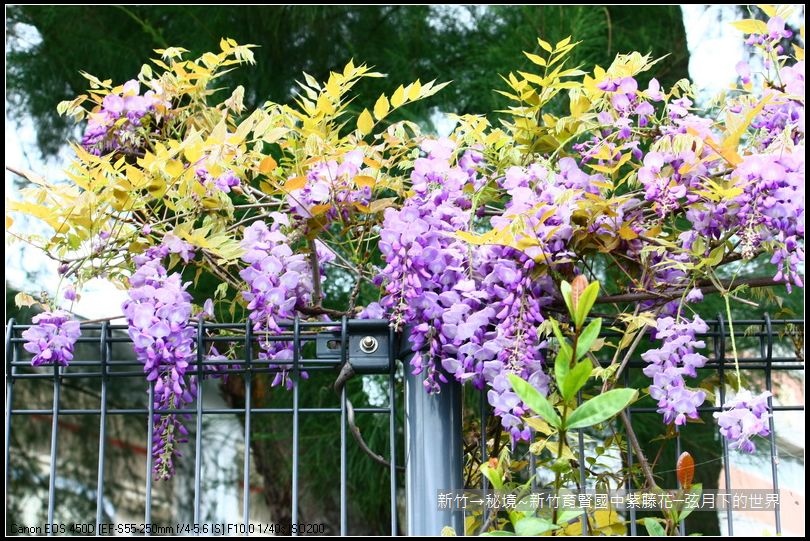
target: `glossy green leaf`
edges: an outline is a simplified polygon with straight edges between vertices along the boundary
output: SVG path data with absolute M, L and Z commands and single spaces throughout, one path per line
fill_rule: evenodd
M 694 510 L 698 508 L 699 502 L 702 495 L 702 484 L 698 483 L 692 485 L 688 492 L 692 496 L 689 498 L 685 498 L 684 507 L 679 513 L 678 520 L 681 521 L 690 515 Z
M 562 389 L 566 385 L 566 380 L 571 369 L 571 347 L 566 347 L 559 350 L 555 360 L 555 378 L 558 388 Z
M 540 416 L 549 424 L 554 427 L 559 429 L 561 425 L 561 419 L 549 401 L 536 389 L 527 382 L 514 374 L 508 374 L 508 378 L 515 392 L 527 406 Z
M 582 332 L 577 339 L 576 356 L 577 361 L 587 354 L 599 334 L 602 322 L 601 318 L 596 318 L 590 322 L 586 328 Z
M 559 388 L 564 400 L 568 401 L 572 399 L 576 394 L 585 384 L 591 375 L 593 366 L 589 359 L 576 364 L 565 377 L 563 382 Z
M 537 536 L 542 534 L 560 528 L 549 520 L 537 517 L 524 517 L 516 522 L 514 525 L 516 535 L 521 536 Z
M 581 404 L 568 418 L 566 424 L 566 429 L 576 429 L 589 427 L 604 421 L 616 415 L 636 399 L 638 392 L 634 389 L 615 389 L 603 394 L 598 395 Z
M 578 300 L 576 308 L 576 312 L 573 316 L 577 329 L 581 327 L 591 310 L 599 292 L 599 282 L 594 281 L 590 283 L 583 291 Z
M 557 520 L 557 525 L 565 525 L 569 523 L 573 520 L 579 517 L 584 511 L 584 509 L 567 509 L 569 510 L 564 510 L 559 513 Z
M 503 489 L 503 480 L 500 473 L 496 468 L 492 468 L 488 463 L 483 463 L 480 467 L 481 474 L 485 476 L 496 490 L 500 490 Z
M 575 318 L 575 312 L 573 308 L 572 297 L 572 290 L 571 285 L 567 281 L 563 281 L 560 285 L 560 290 L 564 301 L 568 309 L 570 315 L 573 321 Z
M 666 536 L 666 532 L 657 519 L 650 517 L 646 517 L 643 521 L 645 527 L 647 531 L 650 536 Z

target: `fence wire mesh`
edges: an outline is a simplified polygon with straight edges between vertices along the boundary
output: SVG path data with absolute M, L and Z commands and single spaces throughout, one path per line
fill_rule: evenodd
M 250 324 L 197 324 L 197 357 L 192 372 L 201 380 L 215 368 L 219 377 L 205 380 L 191 406 L 179 410 L 156 410 L 152 398 L 155 387 L 145 385 L 142 364 L 135 358 L 124 326 L 108 324 L 85 325 L 70 367 L 32 367 L 20 334 L 29 326 L 8 322 L 6 338 L 6 441 L 7 533 L 164 534 L 401 534 L 427 517 L 407 517 L 406 500 L 421 499 L 440 516 L 435 494 L 420 490 L 428 484 L 410 483 L 406 499 L 403 469 L 410 465 L 406 455 L 403 381 L 407 376 L 397 358 L 403 347 L 384 321 L 344 320 L 327 328 L 324 323 L 289 322 L 275 339 L 293 344 L 289 367 L 296 384 L 289 392 L 269 388 L 277 367 L 260 358 Z M 706 335 L 709 362 L 703 370 L 716 385 L 718 401 L 700 407 L 704 425 L 688 425 L 671 435 L 644 428 L 645 447 L 657 459 L 663 485 L 676 482 L 667 461 L 685 449 L 696 455 L 698 472 L 705 472 L 704 488 L 755 488 L 783 495 L 767 516 L 725 511 L 707 521 L 704 513 L 696 513 L 681 525 L 681 533 L 742 533 L 754 524 L 777 533 L 797 533 L 796 513 L 803 510 L 803 320 L 735 320 L 734 331 L 742 375 L 753 388 L 772 391 L 770 431 L 753 458 L 740 458 L 718 435 L 710 417 L 724 402 L 735 364 L 729 346 L 731 327 L 719 316 Z M 492 419 L 484 394 L 464 392 L 463 448 L 433 450 L 436 463 L 463 465 L 465 488 L 489 489 L 484 478 L 473 473 L 497 451 L 499 423 Z M 153 482 L 151 445 L 156 417 L 171 413 L 184 415 L 190 433 L 174 480 Z M 662 427 L 652 401 L 639 401 L 629 412 L 633 425 Z M 599 434 L 581 430 L 574 438 L 581 458 L 599 446 Z M 637 355 L 623 373 L 625 384 L 641 387 L 643 362 Z M 639 534 L 640 510 L 626 510 L 627 534 Z M 340 368 L 350 362 L 357 375 L 335 388 Z M 211 347 L 230 352 L 229 359 L 210 358 Z M 617 460 L 631 468 L 636 457 L 626 451 Z M 633 474 L 625 479 L 627 489 L 643 485 Z M 578 464 L 585 489 L 588 464 L 583 459 Z M 377 457 L 360 450 L 357 433 Z M 537 457 L 527 452 L 531 472 Z M 534 483 L 542 483 L 544 473 L 537 470 Z M 420 434 L 421 440 L 431 445 L 431 434 Z M 437 410 L 440 422 L 453 416 Z

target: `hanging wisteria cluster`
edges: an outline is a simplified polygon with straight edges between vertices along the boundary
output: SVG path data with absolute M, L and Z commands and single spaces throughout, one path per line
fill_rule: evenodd
M 546 398 L 561 394 L 551 361 L 563 341 L 551 337 L 554 324 L 572 332 L 560 286 L 580 275 L 603 282 L 598 306 L 632 332 L 647 332 L 654 346 L 641 354 L 650 383 L 647 389 L 665 423 L 682 426 L 694 419 L 707 396 L 698 386 L 707 326 L 696 313 L 705 293 L 730 295 L 733 285 L 804 286 L 804 52 L 789 60 L 780 42 L 793 36 L 780 15 L 766 24 L 747 23 L 748 43 L 765 56 L 763 73 L 739 63 L 740 85 L 728 94 L 721 111 L 700 111 L 687 82 L 667 90 L 647 73 L 656 62 L 637 53 L 619 55 L 611 66 L 587 72 L 557 66 L 577 44 L 537 42 L 547 56 L 527 55 L 547 75 L 509 74 L 505 95 L 513 102 L 502 125 L 492 127 L 484 117 L 462 116 L 453 135 L 439 139 L 423 137 L 414 123 L 389 121 L 391 111 L 438 91 L 442 85 L 414 82 L 380 98 L 349 122 L 349 91 L 361 78 L 380 75 L 350 63 L 322 84 L 306 75 L 296 108 L 271 103 L 245 115 L 241 91 L 212 106 L 209 84 L 234 63 L 253 62 L 251 48 L 223 39 L 220 53 L 188 61 L 179 48 L 160 51 L 166 72 L 114 87 L 107 85 L 62 107 L 64 112 L 90 118 L 70 176 L 81 189 L 47 186 L 18 208 L 46 220 L 56 232 L 52 240 L 61 275 L 77 282 L 104 274 L 126 286 L 130 296 L 122 308 L 136 352 L 154 389 L 155 437 L 152 446 L 156 478 L 169 478 L 187 432 L 175 411 L 194 402 L 198 381 L 187 372 L 195 353 L 192 313 L 213 315 L 214 306 L 192 307 L 201 274 L 217 280 L 217 315 L 234 314 L 238 303 L 247 310 L 261 360 L 270 365 L 273 386 L 294 387 L 293 344 L 280 336 L 283 324 L 297 317 L 328 323 L 340 317 L 387 318 L 395 330 L 406 333 L 413 353 L 408 369 L 423 376 L 426 392 L 436 393 L 451 379 L 485 390 L 489 403 L 513 441 L 531 437 L 525 418 L 529 410 L 509 381 L 516 374 Z M 34 365 L 70 363 L 80 325 L 59 310 L 38 315 L 24 337 Z M 753 435 L 768 435 L 767 393 L 756 397 L 744 389 L 715 416 L 732 449 L 754 451 Z M 344 309 L 327 308 L 326 276 L 347 300 Z M 754 258 L 771 271 L 748 283 L 739 275 Z M 196 269 L 193 284 L 181 280 L 181 268 Z M 380 295 L 358 303 L 375 286 Z M 76 299 L 72 284 L 64 297 Z
M 294 384 L 289 374 L 293 357 L 293 343 L 275 340 L 274 336 L 281 333 L 280 321 L 293 319 L 297 315 L 296 308 L 307 304 L 311 300 L 312 288 L 312 275 L 305 255 L 292 253 L 287 236 L 281 231 L 282 226 L 289 225 L 288 216 L 277 213 L 270 217 L 271 223 L 269 227 L 263 222 L 256 222 L 246 229 L 242 245 L 244 249 L 243 260 L 249 266 L 239 273 L 249 287 L 243 294 L 261 350 L 258 357 L 263 360 L 281 361 L 270 365 L 276 370 L 272 386 L 283 385 L 290 390 Z M 303 370 L 299 376 L 307 378 L 307 373 Z
M 185 376 L 190 364 L 196 356 L 195 343 L 195 327 L 190 324 L 192 311 L 191 296 L 179 273 L 168 273 L 162 262 L 170 253 L 179 253 L 186 262 L 192 256 L 193 248 L 179 238 L 152 248 L 136 258 L 137 269 L 130 280 L 129 298 L 122 307 L 129 328 L 128 332 L 138 359 L 143 363 L 147 381 L 154 382 L 154 407 L 156 411 L 180 409 L 192 403 L 196 396 L 197 381 L 195 376 Z M 186 441 L 188 433 L 179 415 L 174 413 L 155 413 L 152 447 L 154 476 L 158 479 L 168 479 L 174 475 L 176 457 L 181 455 L 178 445 Z

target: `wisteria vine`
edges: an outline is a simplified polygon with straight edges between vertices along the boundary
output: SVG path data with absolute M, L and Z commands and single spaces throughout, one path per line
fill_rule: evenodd
M 682 426 L 695 419 L 708 393 L 695 383 L 704 364 L 706 323 L 696 313 L 706 292 L 731 296 L 730 284 L 749 260 L 768 262 L 774 271 L 759 284 L 804 287 L 804 53 L 789 61 L 781 42 L 793 36 L 781 17 L 773 15 L 764 32 L 750 34 L 746 42 L 765 56 L 761 73 L 745 62 L 736 66 L 741 81 L 717 112 L 698 109 L 688 83 L 665 90 L 658 80 L 644 75 L 656 62 L 636 53 L 619 56 L 608 69 L 562 71 L 557 78 L 506 78 L 516 104 L 501 127 L 490 126 L 483 117 L 462 116 L 450 138 L 422 137 L 412 122 L 386 123 L 391 110 L 431 94 L 433 83 L 404 86 L 359 115 L 354 130 L 346 128 L 347 92 L 362 77 L 379 75 L 352 63 L 322 86 L 308 79 L 299 110 L 272 104 L 243 117 L 239 93 L 210 108 L 205 83 L 217 79 L 217 69 L 253 59 L 249 48 L 224 39 L 221 53 L 185 68 L 95 92 L 88 112 L 73 102 L 64 111 L 89 115 L 80 157 L 71 174 L 82 190 L 47 192 L 65 208 L 104 209 L 85 223 L 69 214 L 55 224 L 60 274 L 78 281 L 112 271 L 129 290 L 123 310 L 134 349 L 154 390 L 154 476 L 169 479 L 188 433 L 176 411 L 194 403 L 198 380 L 187 371 L 195 355 L 192 292 L 200 292 L 173 267 L 194 268 L 219 281 L 217 307 L 245 307 L 262 360 L 273 373 L 272 386 L 294 387 L 293 343 L 281 336 L 284 323 L 298 317 L 329 324 L 336 317 L 387 318 L 394 330 L 407 334 L 413 354 L 407 369 L 423 376 L 425 391 L 436 393 L 452 378 L 481 390 L 513 441 L 530 439 L 529 406 L 520 399 L 510 378 L 516 374 L 546 398 L 561 394 L 550 361 L 563 341 L 552 338 L 553 325 L 571 326 L 560 286 L 582 275 L 596 280 L 610 276 L 599 300 L 632 332 L 646 333 L 654 345 L 641 354 L 650 395 L 667 425 Z M 65 310 L 39 313 L 23 336 L 34 365 L 69 365 L 81 327 Z M 753 453 L 753 437 L 769 435 L 768 392 L 757 396 L 743 388 L 714 415 L 731 448 Z M 324 283 L 349 285 L 346 310 L 325 307 Z M 549 69 L 575 46 L 564 39 L 543 58 L 530 54 L 531 61 Z M 555 117 L 545 105 L 557 95 L 566 96 L 570 115 Z M 376 287 L 378 294 L 364 308 L 355 305 L 359 295 Z M 161 53 L 171 65 L 183 54 L 170 49 Z M 195 81 L 179 86 L 178 79 L 193 71 Z M 111 220 L 115 226 L 99 229 L 93 220 Z M 73 302 L 77 294 L 72 284 L 63 296 Z M 74 255 L 84 241 L 90 255 Z M 214 314 L 212 302 L 198 316 Z M 733 269 L 729 280 L 719 269 Z

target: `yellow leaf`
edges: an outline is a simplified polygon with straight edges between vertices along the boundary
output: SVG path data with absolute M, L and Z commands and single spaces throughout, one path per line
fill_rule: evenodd
M 571 115 L 575 118 L 579 118 L 590 109 L 591 104 L 587 97 L 577 90 L 572 90 L 569 94 Z
M 301 189 L 306 185 L 307 179 L 305 176 L 296 176 L 288 179 L 284 186 L 285 191 L 291 191 Z
M 545 86 L 546 82 L 544 78 L 534 74 L 518 71 L 518 74 L 522 76 L 526 80 L 541 86 Z
M 224 143 L 227 133 L 228 129 L 226 124 L 225 115 L 214 128 L 209 136 L 206 141 L 206 145 L 219 145 Z M 156 154 L 160 155 L 160 151 Z
M 571 36 L 569 36 L 558 42 L 555 46 L 555 50 L 558 50 L 564 47 L 569 44 L 571 40 Z
M 402 105 L 406 100 L 404 88 L 401 84 L 393 94 L 391 98 L 391 105 L 396 108 Z
M 738 145 L 740 140 L 752 122 L 756 118 L 774 94 L 766 94 L 756 107 L 747 112 L 742 122 L 733 130 L 729 130 L 730 132 L 723 142 L 723 148 L 721 154 L 726 159 L 728 154 L 732 152 L 734 157 L 739 161 L 735 162 L 730 162 L 736 165 L 741 161 L 736 151 Z
M 538 37 L 538 42 L 539 46 L 548 52 L 551 53 L 553 49 L 549 43 L 539 38 Z
M 176 178 L 183 174 L 184 169 L 183 165 L 181 161 L 174 159 L 172 159 L 167 161 L 165 168 L 166 173 L 171 177 Z
M 542 67 L 546 67 L 547 63 L 545 59 L 537 55 L 530 53 L 524 51 L 524 55 L 532 62 Z
M 379 169 L 383 166 L 380 162 L 369 157 L 364 157 L 363 159 L 363 163 L 367 166 L 375 169 Z
M 312 88 L 317 89 L 315 90 L 320 90 L 320 86 L 316 79 L 304 71 L 303 75 L 307 84 Z
M 420 81 L 418 80 L 409 85 L 408 95 L 408 99 L 412 101 L 420 98 L 422 86 Z
M 272 156 L 267 156 L 260 162 L 259 169 L 260 173 L 267 174 L 273 171 L 277 167 L 277 163 Z
M 313 217 L 318 216 L 325 213 L 332 208 L 332 204 L 323 204 L 319 205 L 315 205 L 310 211 L 310 213 Z
M 357 123 L 357 127 L 361 134 L 365 135 L 371 132 L 374 125 L 374 121 L 371 114 L 368 109 L 364 109 L 358 118 Z
M 13 218 L 11 216 L 7 215 L 6 214 L 5 221 L 5 226 L 7 230 L 10 229 L 14 222 Z
M 591 527 L 594 533 L 604 535 L 627 535 L 627 529 L 621 516 L 613 509 L 597 509 L 593 514 L 590 520 Z M 564 535 L 569 536 L 582 536 L 582 521 L 578 518 L 564 529 Z
M 372 177 L 364 175 L 359 175 L 354 178 L 355 184 L 359 187 L 364 187 L 368 186 L 368 187 L 372 188 L 376 185 L 376 180 Z
M 374 106 L 374 116 L 379 120 L 386 116 L 390 109 L 389 103 L 387 98 L 383 93 L 378 99 Z
M 386 208 L 393 206 L 397 199 L 392 197 L 390 198 L 386 198 L 376 199 L 371 202 L 369 206 L 369 212 L 372 213 L 380 212 Z
M 629 225 L 625 223 L 621 227 L 618 232 L 620 237 L 624 240 L 632 240 L 638 237 L 638 233 L 635 232 Z
M 29 307 L 38 304 L 38 301 L 36 300 L 30 295 L 23 292 L 18 292 L 15 296 L 15 305 L 18 307 Z
M 8 204 L 9 209 L 22 212 L 40 219 L 54 229 L 57 234 L 68 230 L 67 224 L 54 210 L 51 206 L 45 206 L 25 201 L 9 201 Z
M 322 94 L 317 98 L 316 103 L 318 111 L 326 115 L 330 115 L 334 114 L 336 110 L 333 101 L 326 94 Z
M 766 5 L 760 4 L 756 6 L 758 7 L 769 17 L 773 17 L 776 15 L 776 11 L 775 7 L 771 5 Z
M 205 65 L 210 68 L 218 64 L 219 60 L 219 56 L 211 52 L 207 52 L 202 56 L 202 60 Z
M 189 163 L 194 164 L 200 160 L 203 156 L 203 147 L 202 143 L 198 142 L 188 146 L 184 151 L 185 158 Z
M 719 155 L 732 165 L 735 166 L 742 162 L 742 159 L 736 151 L 736 149 L 728 149 L 722 148 L 726 145 L 718 145 L 710 136 L 705 139 L 706 144 Z M 691 135 L 699 136 L 699 132 L 691 127 L 687 127 L 687 132 Z
M 769 34 L 766 22 L 753 19 L 742 19 L 744 20 L 735 21 L 731 23 L 737 29 L 747 34 Z
M 511 243 L 514 239 L 509 233 L 507 228 L 503 228 L 499 230 L 492 230 L 486 233 L 480 235 L 473 233 L 461 231 L 457 231 L 455 235 L 462 240 L 474 245 L 487 245 L 491 244 L 500 245 L 511 245 Z
M 555 431 L 551 428 L 546 421 L 539 417 L 524 417 L 524 422 L 536 431 L 546 435 L 550 435 Z
M 265 181 L 260 181 L 259 183 L 259 187 L 262 192 L 268 194 L 272 194 L 276 192 L 277 191 L 275 187 L 271 184 Z
M 275 127 L 266 132 L 262 137 L 263 141 L 269 144 L 275 143 L 291 130 L 287 128 L 281 127 Z
M 325 87 L 325 91 L 327 95 L 333 98 L 337 98 L 341 95 L 340 84 L 338 80 L 339 75 L 332 73 L 329 78 L 327 82 Z

